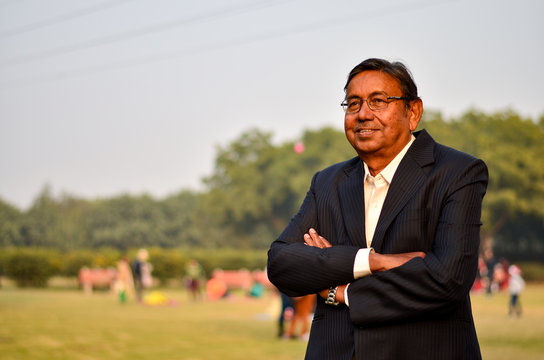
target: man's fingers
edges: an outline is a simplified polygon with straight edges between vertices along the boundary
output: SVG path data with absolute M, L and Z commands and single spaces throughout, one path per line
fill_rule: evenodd
M 309 234 L 305 234 L 304 236 L 305 244 L 309 246 L 316 246 L 313 240 Z
M 411 257 L 411 258 L 416 257 L 420 257 L 425 258 L 426 253 L 418 251 L 419 252 L 411 252 L 399 254 L 399 255 L 403 255 Z
M 420 257 L 424 258 L 426 254 L 423 252 L 406 252 L 408 253 L 391 254 L 387 254 L 369 253 L 369 264 L 372 272 L 376 272 L 389 270 L 403 265 L 407 262 L 411 260 L 416 257 Z
M 325 248 L 332 247 L 332 245 L 323 237 L 321 236 L 319 237 Z
M 304 235 L 304 240 L 306 245 L 321 248 L 325 248 L 332 247 L 332 245 L 323 237 L 319 235 L 315 229 L 311 228 L 308 233 Z
M 311 228 L 309 231 L 309 233 L 315 243 L 319 248 L 325 248 L 330 246 L 330 245 L 326 239 L 319 235 L 315 229 Z

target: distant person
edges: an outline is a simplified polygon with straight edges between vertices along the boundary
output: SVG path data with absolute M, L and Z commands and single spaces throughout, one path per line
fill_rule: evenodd
M 283 337 L 287 339 L 296 338 L 302 341 L 307 341 L 309 338 L 309 333 L 311 316 L 314 311 L 316 302 L 316 294 L 307 295 L 293 298 L 294 304 L 294 315 L 288 328 Z M 298 326 L 298 336 L 296 334 Z
M 134 296 L 134 283 L 131 268 L 128 257 L 124 257 L 117 263 L 117 273 L 116 277 L 115 288 L 118 294 L 119 299 L 121 303 L 126 303 L 129 298 Z
M 509 267 L 509 285 L 508 285 L 510 297 L 509 306 L 509 315 L 512 317 L 516 316 L 521 318 L 522 310 L 520 300 L 521 293 L 524 289 L 525 283 L 521 275 L 522 271 L 517 265 L 514 264 Z
M 509 272 L 510 265 L 509 261 L 505 258 L 502 258 L 498 261 L 501 265 L 502 270 L 502 274 L 499 285 L 499 291 L 506 291 L 508 290 L 509 280 L 510 275 Z
M 494 293 L 496 288 L 497 288 L 495 280 L 495 266 L 497 262 L 490 247 L 484 251 L 484 258 L 487 271 L 486 276 L 486 293 L 489 297 Z
M 281 306 L 280 315 L 278 319 L 278 336 L 283 339 L 285 332 L 285 321 L 292 321 L 294 313 L 294 303 L 293 299 L 284 293 L 280 292 L 281 302 Z
M 493 293 L 497 293 L 503 290 L 503 286 L 506 282 L 508 278 L 508 267 L 504 268 L 503 263 L 502 264 L 499 260 L 495 265 L 493 273 L 493 280 L 492 291 Z
M 289 296 L 319 294 L 305 359 L 327 360 L 398 359 L 482 359 L 473 319 L 469 293 L 476 275 L 480 242 L 481 208 L 488 181 L 488 171 L 484 162 L 469 155 L 437 143 L 426 130 L 415 132 L 423 112 L 423 104 L 417 93 L 417 87 L 409 71 L 402 63 L 376 59 L 367 59 L 353 68 L 348 76 L 343 104 L 345 134 L 358 156 L 316 172 L 300 209 L 276 241 L 271 244 L 268 256 L 268 275 L 271 282 Z
M 136 292 L 137 299 L 140 303 L 143 299 L 143 289 L 151 287 L 152 283 L 152 279 L 151 275 L 152 269 L 152 265 L 147 261 L 149 257 L 149 252 L 145 249 L 140 249 L 137 254 L 137 258 L 133 263 L 133 267 L 132 267 Z
M 248 296 L 254 298 L 258 298 L 262 297 L 265 291 L 265 289 L 262 283 L 255 281 L 252 285 L 248 292 Z
M 201 299 L 202 292 L 201 288 L 202 282 L 204 279 L 204 271 L 202 267 L 198 261 L 193 259 L 187 263 L 185 271 L 186 275 L 186 286 L 193 300 L 197 300 Z

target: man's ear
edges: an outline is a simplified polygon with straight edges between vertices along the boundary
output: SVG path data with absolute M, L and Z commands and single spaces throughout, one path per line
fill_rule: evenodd
M 408 110 L 408 114 L 410 125 L 410 131 L 414 131 L 416 130 L 423 113 L 423 104 L 421 99 L 417 99 L 410 102 L 410 106 Z

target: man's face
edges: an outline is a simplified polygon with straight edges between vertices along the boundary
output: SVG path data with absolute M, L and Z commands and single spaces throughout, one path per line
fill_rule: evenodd
M 403 99 L 389 102 L 387 109 L 375 111 L 370 110 L 367 103 L 363 101 L 359 112 L 351 114 L 345 113 L 345 132 L 348 140 L 362 159 L 366 162 L 372 158 L 388 164 L 404 147 L 410 140 L 411 134 L 417 127 L 421 113 L 414 111 L 413 107 L 422 105 L 419 100 L 413 102 L 407 111 Z M 377 71 L 365 71 L 358 74 L 349 82 L 346 93 L 346 100 L 354 98 L 366 99 L 375 94 L 381 94 L 399 97 L 403 96 L 400 86 L 397 80 L 385 73 Z

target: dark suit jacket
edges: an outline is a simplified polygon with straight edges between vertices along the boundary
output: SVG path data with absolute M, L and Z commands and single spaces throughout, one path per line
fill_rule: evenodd
M 268 257 L 268 274 L 271 281 L 282 291 L 292 296 L 314 293 L 330 287 L 348 283 L 349 308 L 344 305 L 336 307 L 328 305 L 319 297 L 306 354 L 306 359 L 351 359 L 355 352 L 356 359 L 477 359 L 481 357 L 473 321 L 469 294 L 477 269 L 481 207 L 488 180 L 487 166 L 480 160 L 437 143 L 424 130 L 414 134 L 416 139 L 401 162 L 390 185 L 371 244 L 377 252 L 386 254 L 419 251 L 427 252 L 425 259 L 416 258 L 397 268 L 354 280 L 353 267 L 355 256 L 359 248 L 366 247 L 364 209 L 363 162 L 358 158 L 334 165 L 314 175 L 311 186 L 299 211 L 276 241 L 272 243 Z M 333 248 L 321 249 L 304 245 L 303 236 L 312 227 L 332 243 Z

